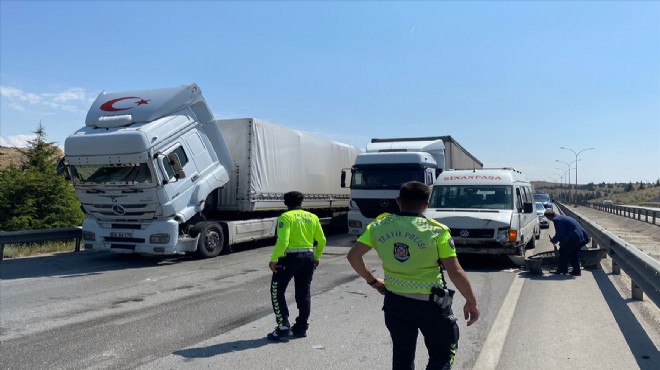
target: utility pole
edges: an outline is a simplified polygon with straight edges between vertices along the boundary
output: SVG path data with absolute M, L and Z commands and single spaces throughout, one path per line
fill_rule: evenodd
M 575 157 L 575 191 L 574 202 L 574 206 L 577 206 L 577 196 L 578 176 L 578 155 L 585 151 L 594 149 L 596 148 L 589 148 L 583 149 L 578 152 L 572 149 L 565 147 L 559 147 L 562 149 L 568 150 L 574 153 Z M 569 164 L 569 168 L 570 170 L 570 166 Z

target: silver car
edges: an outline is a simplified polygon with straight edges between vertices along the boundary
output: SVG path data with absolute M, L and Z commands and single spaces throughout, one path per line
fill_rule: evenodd
M 535 202 L 535 206 L 537 215 L 538 216 L 539 224 L 541 228 L 549 228 L 549 222 L 544 213 L 546 209 L 543 204 L 542 202 Z

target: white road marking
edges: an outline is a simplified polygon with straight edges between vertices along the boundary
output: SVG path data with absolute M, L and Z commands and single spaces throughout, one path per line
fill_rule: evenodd
M 494 370 L 499 362 L 502 351 L 521 291 L 525 279 L 521 277 L 517 276 L 513 281 L 503 303 L 501 308 L 496 317 L 493 325 L 485 341 L 482 349 L 474 365 L 473 369 L 486 370 Z

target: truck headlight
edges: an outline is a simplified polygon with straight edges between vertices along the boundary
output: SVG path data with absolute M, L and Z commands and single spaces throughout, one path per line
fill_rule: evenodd
M 501 243 L 507 242 L 508 240 L 508 229 L 500 229 L 497 231 L 497 235 L 496 240 Z
M 362 222 L 357 220 L 349 220 L 348 223 L 349 227 L 361 228 L 362 226 Z
M 170 235 L 168 234 L 160 233 L 158 234 L 154 234 L 150 235 L 150 243 L 153 244 L 165 244 L 169 243 L 170 239 Z
M 96 240 L 95 235 L 95 233 L 90 231 L 82 231 L 82 236 L 83 240 L 90 241 L 94 241 Z

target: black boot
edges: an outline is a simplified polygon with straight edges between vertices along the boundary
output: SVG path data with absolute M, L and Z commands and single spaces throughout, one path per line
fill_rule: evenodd
M 279 325 L 281 326 L 277 326 L 273 332 L 267 334 L 267 339 L 277 341 L 290 336 L 291 334 L 291 330 L 289 326 L 287 325 Z
M 295 323 L 291 329 L 291 332 L 293 336 L 301 338 L 307 336 L 306 332 L 309 326 L 310 325 L 306 324 Z

